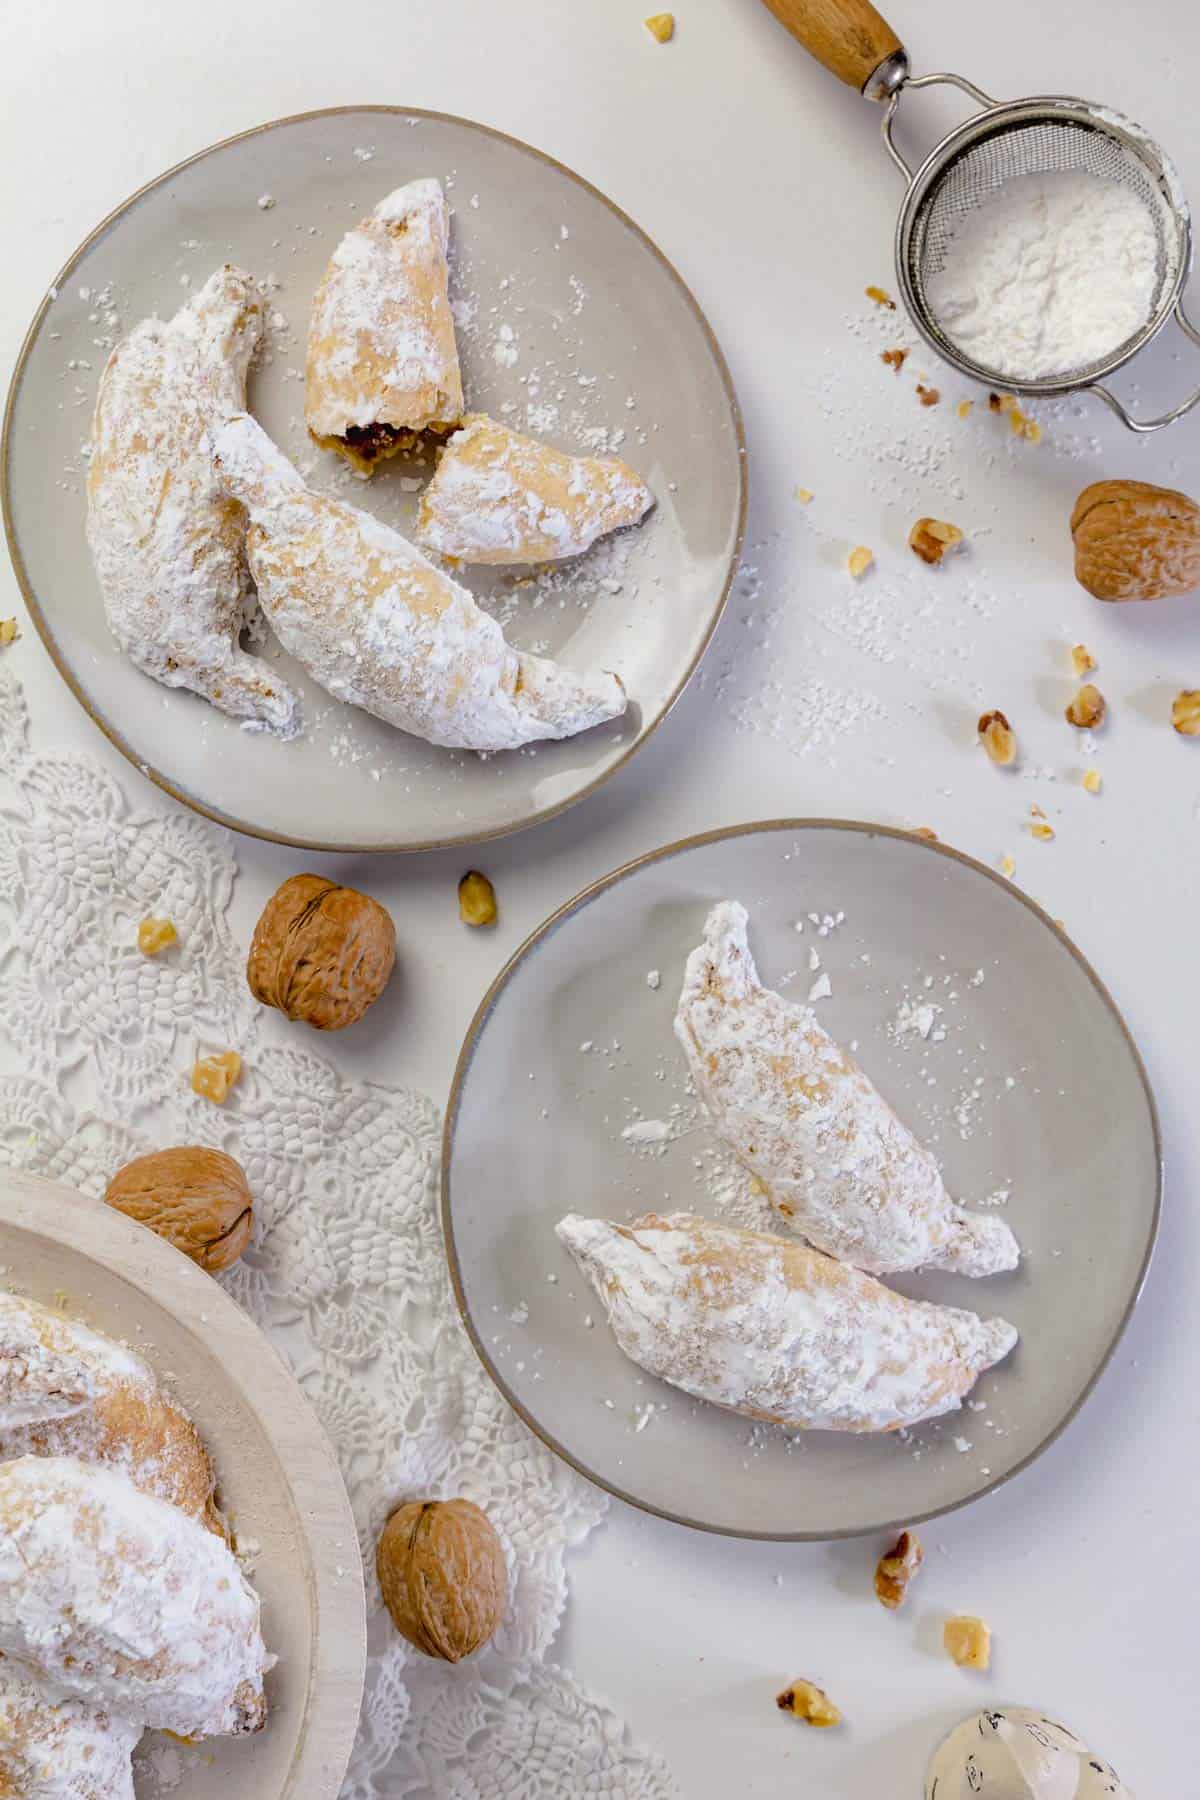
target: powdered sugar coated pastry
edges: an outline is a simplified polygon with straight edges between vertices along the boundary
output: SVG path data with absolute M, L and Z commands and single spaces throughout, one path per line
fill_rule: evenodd
M 1123 183 L 1069 168 L 1019 175 L 1006 181 L 958 221 L 947 240 L 943 266 L 926 280 L 926 298 L 940 326 L 956 347 L 987 369 L 1021 382 L 1080 372 L 1115 351 L 1147 323 L 1158 283 L 1158 247 L 1154 219 L 1140 195 Z
M 117 1714 L 55 1693 L 20 1675 L 11 1662 L 0 1662 L 0 1795 L 19 1800 L 134 1800 L 131 1754 L 142 1734 L 142 1726 Z
M 0 1651 L 64 1694 L 185 1736 L 236 1735 L 257 1730 L 265 1723 L 264 1669 L 269 1665 L 259 1626 L 260 1602 L 225 1544 L 176 1507 L 138 1490 L 122 1473 L 67 1457 L 27 1457 L 0 1464 Z
M 653 503 L 653 497 L 634 471 L 617 457 L 572 456 L 542 444 L 483 415 L 469 415 L 442 452 L 434 478 L 423 493 L 417 519 L 417 538 L 431 550 L 464 562 L 493 565 L 541 563 L 579 555 L 604 534 L 639 521 Z
M 339 452 L 367 474 L 380 460 L 414 444 L 424 434 L 442 435 L 456 426 L 463 412 L 463 391 L 448 291 L 448 214 L 443 189 L 436 179 L 420 179 L 395 190 L 340 241 L 313 300 L 306 363 L 306 422 L 316 443 Z
M 876 1274 L 934 1267 L 979 1277 L 1016 1267 L 1020 1252 L 1011 1230 L 999 1218 L 970 1214 L 951 1202 L 933 1154 L 921 1146 L 857 1065 L 825 1032 L 810 1007 L 791 1002 L 761 985 L 747 939 L 748 912 L 737 902 L 721 902 L 707 916 L 703 943 L 689 955 L 674 1025 L 695 1083 L 720 1135 L 763 1187 L 782 1220 L 821 1251 Z
M 27 1455 L 70 1455 L 85 1461 L 103 1461 L 120 1469 L 141 1489 L 179 1506 L 216 1529 L 222 1528 L 213 1497 L 214 1481 L 210 1460 L 190 1418 L 162 1389 L 148 1365 L 122 1345 L 58 1313 L 10 1293 L 0 1292 L 0 1460 Z
M 873 1432 L 895 1429 L 956 1410 L 979 1375 L 1009 1353 L 1018 1336 L 1004 1319 L 982 1320 L 970 1312 L 908 1300 L 863 1274 L 797 1243 L 679 1213 L 661 1218 L 651 1213 L 629 1227 L 570 1214 L 559 1223 L 556 1233 L 596 1288 L 622 1351 L 639 1366 L 693 1395 L 742 1414 L 794 1428 Z
M 247 367 L 261 336 L 261 307 L 249 274 L 225 264 L 168 323 L 153 319 L 140 323 L 114 350 L 102 375 L 93 422 L 88 479 L 88 539 L 113 636 L 138 668 L 166 686 L 192 690 L 235 718 L 291 736 L 298 727 L 296 696 L 264 661 L 241 650 L 238 640 L 253 606 L 246 569 L 243 514 L 215 482 L 205 438 L 212 422 L 244 406 Z
M 548 659 L 517 652 L 506 643 L 500 625 L 477 606 L 471 594 L 436 567 L 400 535 L 361 510 L 307 491 L 297 472 L 251 417 L 241 414 L 227 422 L 214 438 L 214 457 L 223 482 L 249 512 L 248 553 L 261 605 L 282 643 L 330 693 L 434 744 L 485 751 L 503 750 L 541 739 L 568 737 L 621 714 L 627 702 L 620 681 L 612 674 L 575 675 Z

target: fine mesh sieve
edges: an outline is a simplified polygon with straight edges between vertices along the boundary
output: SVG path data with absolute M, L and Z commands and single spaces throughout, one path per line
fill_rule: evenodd
M 1102 382 L 1150 341 L 1173 316 L 1190 339 L 1200 346 L 1200 332 L 1185 315 L 1181 296 L 1192 266 L 1190 211 L 1175 169 L 1158 146 L 1131 119 L 1079 98 L 1040 96 L 1002 104 L 956 73 L 911 77 L 907 54 L 896 35 L 867 0 L 765 0 L 797 39 L 835 74 L 869 98 L 886 104 L 883 132 L 886 149 L 908 183 L 896 230 L 896 273 L 902 295 L 916 328 L 943 360 L 969 378 L 1027 397 L 1093 391 L 1135 432 L 1152 432 L 1182 416 L 1200 401 L 1200 389 L 1160 418 L 1137 419 Z M 928 300 L 928 283 L 945 265 L 949 240 L 962 221 L 1015 177 L 1051 172 L 1082 172 L 1134 193 L 1147 210 L 1156 237 L 1154 298 L 1146 321 L 1131 336 L 1100 360 L 1036 379 L 1022 380 L 976 362 L 944 333 Z M 893 130 L 902 94 L 934 85 L 950 85 L 970 96 L 981 109 L 940 141 L 915 172 L 895 143 Z

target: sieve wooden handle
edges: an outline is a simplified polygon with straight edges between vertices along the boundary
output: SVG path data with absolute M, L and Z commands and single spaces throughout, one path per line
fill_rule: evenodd
M 765 0 L 765 4 L 802 46 L 840 80 L 861 91 L 867 90 L 876 71 L 891 58 L 905 56 L 900 39 L 868 0 Z

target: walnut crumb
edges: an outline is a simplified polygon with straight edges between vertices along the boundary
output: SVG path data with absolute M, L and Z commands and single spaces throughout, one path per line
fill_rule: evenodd
M 926 826 L 920 826 L 913 829 L 912 835 L 919 837 L 927 841 L 936 842 L 940 841 L 937 834 L 933 829 Z
M 915 554 L 928 564 L 933 565 L 940 564 L 946 552 L 963 541 L 964 534 L 958 526 L 930 518 L 921 518 L 915 522 L 909 533 L 908 544 Z
M 139 922 L 137 934 L 137 947 L 142 954 L 148 957 L 154 956 L 177 941 L 177 932 L 172 920 L 165 918 L 146 917 Z
M 946 1651 L 959 1667 L 985 1671 L 990 1668 L 991 1630 L 983 1620 L 972 1616 L 954 1616 L 944 1621 L 943 1640 Z
M 218 1105 L 223 1104 L 231 1087 L 239 1078 L 242 1067 L 242 1059 L 237 1052 L 227 1051 L 200 1058 L 194 1064 L 191 1074 L 191 1085 L 194 1092 Z
M 1075 674 L 1081 677 L 1095 670 L 1098 666 L 1097 661 L 1084 644 L 1077 644 L 1072 647 L 1071 654 L 1072 667 Z
M 1090 768 L 1083 773 L 1082 786 L 1089 794 L 1096 795 L 1102 791 L 1102 777 L 1099 771 L 1094 768 Z
M 794 491 L 795 498 L 800 502 L 804 504 L 810 503 L 814 496 L 812 491 L 802 486 L 797 486 Z
M 872 565 L 874 561 L 873 551 L 867 547 L 859 545 L 850 552 L 847 563 L 847 567 L 851 575 L 856 578 L 861 577 Z
M 1171 720 L 1175 731 L 1181 735 L 1190 736 L 1200 736 L 1200 690 L 1184 690 L 1177 695 L 1172 705 Z
M 1029 827 L 1031 835 L 1039 841 L 1046 842 L 1052 841 L 1055 837 L 1055 832 L 1051 825 L 1043 820 L 1034 820 Z
M 1102 694 L 1093 684 L 1084 684 L 1065 709 L 1065 716 L 1068 722 L 1079 729 L 1090 729 L 1100 726 L 1106 715 L 1106 703 Z
M 906 348 L 892 348 L 881 353 L 881 360 L 898 374 L 902 368 L 909 353 Z
M 970 399 L 964 399 L 958 403 L 956 410 L 957 416 L 961 419 L 965 419 L 970 416 L 973 409 L 974 402 Z
M 1016 737 L 1005 715 L 996 709 L 981 715 L 977 727 L 979 738 L 990 760 L 998 766 L 1009 767 L 1015 762 L 1017 754 L 1017 742 Z
M 1012 412 L 1017 406 L 1017 402 L 1014 396 L 990 391 L 988 398 L 989 410 L 998 413 Z
M 777 1696 L 777 1706 L 813 1727 L 827 1728 L 841 1724 L 842 1714 L 837 1707 L 819 1687 L 806 1680 L 797 1680 Z
M 0 620 L 0 647 L 6 648 L 16 641 L 20 635 L 16 618 Z
M 659 44 L 669 42 L 674 35 L 675 25 L 674 14 L 667 12 L 652 15 L 646 18 L 644 22 L 646 28 Z
M 940 400 L 940 391 L 934 387 L 920 383 L 916 384 L 916 391 L 922 407 L 931 407 L 937 405 Z
M 896 310 L 896 303 L 886 291 L 880 287 L 873 285 L 868 285 L 865 290 L 865 295 L 877 305 L 890 310 Z
M 465 923 L 474 927 L 490 926 L 496 922 L 498 911 L 494 888 L 489 879 L 479 871 L 471 870 L 462 877 L 458 885 L 458 893 L 460 916 Z
M 879 1560 L 874 1577 L 875 1592 L 881 1603 L 890 1610 L 895 1610 L 903 1603 L 909 1586 L 923 1562 L 923 1550 L 919 1539 L 915 1533 L 905 1530 L 900 1535 L 892 1549 Z
M 1006 854 L 1001 858 L 1000 865 L 1000 871 L 1007 879 L 1011 879 L 1015 874 L 1016 866 L 1015 861 L 1011 855 Z

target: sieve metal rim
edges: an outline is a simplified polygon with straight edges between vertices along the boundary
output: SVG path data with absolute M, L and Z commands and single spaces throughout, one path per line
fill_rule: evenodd
M 1190 208 L 1173 167 L 1157 143 L 1131 119 L 1099 104 L 1071 96 L 1030 96 L 994 104 L 967 118 L 938 142 L 915 173 L 909 172 L 909 183 L 897 222 L 895 237 L 895 275 L 909 315 L 919 334 L 940 358 L 969 379 L 1025 397 L 1054 396 L 1089 389 L 1119 369 L 1156 336 L 1175 313 L 1191 271 L 1193 250 Z M 958 349 L 940 330 L 918 292 L 912 273 L 911 249 L 917 221 L 930 192 L 959 158 L 985 139 L 1024 124 L 1068 122 L 1106 134 L 1137 159 L 1167 200 L 1178 225 L 1178 261 L 1173 280 L 1166 285 L 1153 318 L 1103 362 L 1090 368 L 1083 380 L 1073 374 L 1021 382 L 975 362 Z M 945 77 L 926 77 L 911 85 L 929 85 Z M 892 104 L 884 129 L 891 127 Z

